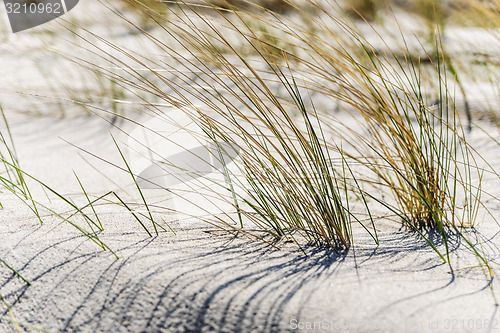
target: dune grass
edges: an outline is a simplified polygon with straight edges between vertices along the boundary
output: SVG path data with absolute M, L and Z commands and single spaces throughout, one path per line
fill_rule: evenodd
M 349 104 L 362 121 L 363 132 L 346 133 L 357 143 L 355 149 L 359 155 L 350 155 L 377 176 L 372 181 L 390 190 L 396 203 L 392 206 L 388 201 L 369 194 L 374 199 L 399 217 L 404 225 L 417 232 L 426 229 L 438 230 L 446 246 L 446 229 L 473 225 L 479 206 L 480 184 L 472 184 L 472 173 L 480 179 L 481 172 L 474 161 L 471 150 L 465 139 L 465 132 L 459 115 L 456 110 L 449 86 L 458 84 L 456 76 L 448 79 L 449 62 L 441 44 L 440 34 L 435 35 L 435 44 L 430 51 L 424 48 L 429 64 L 425 74 L 421 59 L 414 59 L 406 45 L 405 36 L 401 33 L 404 44 L 400 51 L 405 55 L 403 62 L 386 43 L 380 52 L 359 32 L 350 25 L 343 32 L 357 48 L 338 51 L 337 41 L 327 46 L 334 53 L 324 53 L 325 43 L 318 47 L 311 43 L 307 46 L 321 57 L 329 60 L 326 71 L 349 74 L 349 80 L 342 77 L 331 80 L 331 86 L 340 87 L 340 90 L 330 90 L 328 86 L 320 88 L 324 93 L 333 95 Z M 438 93 L 433 102 L 428 86 Z M 463 207 L 458 207 L 457 196 L 464 201 Z M 318 68 L 311 66 L 311 71 L 324 71 L 325 67 Z M 325 24 L 322 28 L 333 35 L 333 31 Z
M 395 18 L 403 43 L 395 48 L 387 43 L 374 25 L 362 20 L 351 20 L 343 7 L 334 2 L 316 2 L 311 0 L 299 6 L 289 2 L 294 10 L 285 12 L 247 3 L 241 7 L 222 8 L 211 1 L 199 4 L 172 2 L 156 10 L 157 2 L 131 1 L 129 9 L 144 10 L 144 14 L 156 28 L 148 27 L 116 10 L 110 9 L 156 47 L 156 56 L 120 46 L 78 26 L 79 33 L 92 35 L 93 39 L 82 37 L 106 65 L 94 64 L 85 59 L 74 60 L 91 69 L 101 79 L 106 76 L 117 90 L 136 91 L 142 107 L 157 115 L 169 117 L 155 101 L 189 111 L 188 116 L 196 119 L 205 137 L 222 151 L 229 145 L 239 150 L 239 175 L 232 175 L 230 170 L 221 170 L 230 183 L 213 186 L 213 196 L 227 198 L 232 211 L 222 213 L 233 220 L 230 224 L 217 217 L 213 223 L 228 231 L 263 231 L 275 239 L 328 245 L 336 249 L 349 248 L 354 242 L 354 229 L 365 230 L 378 244 L 377 223 L 381 216 L 389 216 L 398 223 L 419 234 L 445 261 L 449 261 L 448 232 L 467 233 L 467 227 L 473 226 L 480 207 L 482 173 L 465 138 L 463 122 L 455 107 L 453 86 L 460 83 L 441 42 L 440 21 L 435 18 L 435 35 L 431 45 L 426 41 L 420 41 L 424 56 L 415 56 L 407 45 L 405 34 Z M 114 194 L 119 205 L 128 209 L 149 235 L 159 233 L 145 197 L 125 157 L 119 149 L 126 167 L 121 169 L 132 175 L 147 214 L 139 214 L 112 191 L 92 201 L 78 178 L 88 203 L 85 207 L 72 207 L 88 221 L 92 235 L 104 229 L 92 205 Z M 325 102 L 342 104 L 342 109 L 352 116 L 351 125 L 340 123 L 324 106 Z M 437 231 L 446 249 L 443 254 L 425 234 L 430 230 Z M 379 43 L 375 46 L 358 28 L 359 24 L 372 31 Z M 235 191 L 234 186 L 245 188 L 244 195 Z M 95 220 L 82 210 L 91 208 Z M 148 102 L 147 94 L 154 97 L 155 103 Z M 125 114 L 114 114 L 121 119 L 128 120 Z M 164 62 L 162 55 L 172 60 Z M 152 228 L 142 222 L 146 219 Z
M 212 110 L 225 117 L 229 124 L 208 123 L 212 141 L 238 144 L 245 179 L 249 186 L 244 203 L 251 208 L 242 212 L 245 216 L 277 239 L 285 238 L 295 240 L 294 234 L 298 233 L 311 243 L 328 245 L 335 249 L 347 249 L 353 243 L 351 225 L 356 220 L 376 239 L 376 232 L 367 228 L 352 211 L 349 200 L 349 192 L 358 190 L 360 197 L 365 196 L 354 184 L 355 179 L 341 151 L 336 161 L 326 148 L 326 140 L 319 123 L 310 110 L 306 108 L 296 85 L 287 81 L 286 76 L 280 77 L 288 88 L 302 119 L 292 118 L 281 103 L 275 99 L 272 106 L 266 106 L 264 101 L 255 95 L 250 97 L 248 90 L 244 92 L 248 99 L 242 101 L 254 106 L 245 113 L 231 104 L 229 100 L 222 100 L 223 108 Z M 302 123 L 307 130 L 298 128 Z M 264 83 L 261 88 L 266 88 Z M 348 178 L 353 182 L 349 183 Z
M 38 179 L 27 173 L 21 167 L 18 158 L 9 124 L 2 108 L 0 108 L 2 116 L 4 131 L 0 131 L 0 162 L 4 169 L 0 173 L 0 179 L 1 189 L 5 190 L 11 193 L 30 209 L 41 225 L 43 223 L 42 214 L 42 210 L 58 217 L 72 225 L 103 249 L 110 250 L 99 238 L 97 234 L 93 230 L 89 232 L 71 221 L 70 218 L 76 214 L 80 214 L 89 222 L 93 225 L 99 228 L 99 224 L 89 217 L 83 210 L 87 207 L 92 205 L 92 203 L 80 208 L 67 198 Z M 31 195 L 30 186 L 36 184 L 42 187 L 44 191 L 48 191 L 69 205 L 75 212 L 67 217 L 63 216 L 37 200 Z M 25 282 L 29 285 L 29 282 L 10 266 L 2 260 L 2 263 L 10 269 Z M 32 184 L 28 185 L 31 180 Z
M 299 238 L 317 244 L 326 244 L 334 248 L 348 248 L 353 242 L 353 225 L 360 226 L 378 242 L 376 220 L 372 213 L 372 206 L 381 207 L 399 223 L 418 233 L 445 261 L 449 261 L 448 232 L 463 234 L 474 222 L 480 206 L 482 173 L 465 138 L 463 122 L 454 105 L 453 85 L 461 85 L 441 43 L 441 33 L 434 34 L 432 44 L 420 41 L 425 58 L 413 57 L 401 29 L 403 44 L 397 49 L 388 46 L 374 26 L 364 23 L 382 41 L 381 48 L 368 41 L 337 3 L 308 1 L 306 6 L 290 4 L 302 20 L 298 24 L 294 16 L 263 9 L 256 11 L 233 8 L 222 11 L 210 1 L 199 6 L 178 1 L 165 8 L 170 22 L 158 21 L 153 14 L 150 18 L 160 32 L 176 44 L 166 43 L 152 31 L 146 31 L 120 12 L 113 11 L 155 45 L 158 51 L 174 60 L 175 65 L 149 55 L 138 55 L 138 50 L 131 51 L 109 41 L 103 42 L 115 50 L 119 56 L 111 54 L 96 44 L 90 44 L 115 71 L 96 65 L 93 69 L 123 87 L 148 92 L 168 105 L 179 107 L 190 106 L 190 116 L 199 119 L 203 132 L 215 145 L 232 144 L 240 149 L 241 169 L 247 189 L 244 196 L 235 194 L 231 187 L 213 190 L 232 193 L 232 208 L 237 214 L 231 230 L 246 229 L 241 216 L 276 239 L 290 239 L 300 244 Z M 315 107 L 317 98 L 340 101 L 357 122 L 356 129 L 336 124 L 331 114 Z M 437 231 L 446 249 L 444 254 L 425 236 L 428 230 Z M 168 115 L 146 99 L 143 105 L 158 114 Z M 434 17 L 435 30 L 439 32 L 442 22 Z M 219 9 L 211 12 L 198 11 L 199 7 Z M 265 33 L 258 27 L 265 22 Z
M 127 97 L 116 91 L 141 91 L 181 110 L 197 121 L 205 138 L 217 147 L 219 163 L 228 146 L 239 150 L 237 175 L 226 168 L 219 170 L 229 182 L 212 184 L 213 198 L 224 198 L 232 209 L 221 215 L 202 219 L 228 232 L 241 232 L 276 245 L 284 241 L 292 241 L 302 248 L 304 244 L 325 245 L 339 251 L 350 248 L 355 242 L 357 232 L 366 232 L 372 237 L 374 246 L 379 243 L 380 219 L 390 219 L 416 233 L 446 262 L 450 262 L 449 235 L 454 232 L 472 249 L 490 279 L 494 276 L 486 256 L 468 239 L 468 231 L 474 225 L 481 207 L 483 169 L 478 166 L 474 149 L 467 142 L 471 114 L 459 115 L 455 103 L 455 89 L 464 90 L 441 39 L 445 23 L 445 10 L 428 0 L 419 14 L 427 20 L 432 37 L 421 43 L 424 58 L 413 56 L 401 27 L 402 45 L 396 49 L 385 42 L 371 21 L 376 19 L 380 1 L 358 1 L 346 9 L 334 2 L 318 3 L 310 0 L 305 7 L 282 1 L 259 3 L 209 1 L 199 6 L 216 10 L 207 12 L 197 11 L 199 7 L 178 1 L 167 6 L 157 1 L 130 0 L 128 9 L 144 12 L 139 23 L 116 11 L 131 27 L 154 44 L 162 55 L 173 58 L 173 63 L 104 41 L 127 60 L 122 60 L 97 45 L 91 45 L 110 67 L 96 65 L 92 69 L 99 79 L 108 78 L 112 88 L 112 101 Z M 170 229 L 154 220 L 152 209 L 119 145 L 115 143 L 125 166 L 119 169 L 130 174 L 140 197 L 145 213 L 138 211 L 113 191 L 94 197 L 87 192 L 82 181 L 75 175 L 87 203 L 79 207 L 57 191 L 22 170 L 5 114 L 1 111 L 6 131 L 0 132 L 0 185 L 25 203 L 42 224 L 41 209 L 72 225 L 105 251 L 113 252 L 98 236 L 105 228 L 94 205 L 102 201 L 124 207 L 150 237 Z M 477 24 L 498 28 L 500 3 L 496 0 L 485 6 L 474 0 L 467 0 L 473 18 L 481 17 Z M 36 183 L 71 207 L 71 215 L 59 214 L 33 198 L 28 182 Z M 340 123 L 322 104 L 338 100 L 354 122 Z M 137 94 L 143 106 L 156 115 L 170 117 L 158 105 Z M 362 24 L 383 42 L 375 46 L 355 25 Z M 22 327 L 1 293 L 0 300 L 7 310 L 17 331 Z M 29 286 L 29 281 L 10 264 L 0 258 L 0 263 Z M 70 220 L 78 214 L 88 223 L 85 228 Z M 130 120 L 113 105 L 110 113 L 123 120 Z M 156 30 L 175 41 L 173 46 L 155 35 Z M 300 23 L 289 13 L 290 8 L 302 18 Z M 441 238 L 437 243 L 428 233 L 436 233 Z M 244 194 L 236 191 L 235 187 L 245 188 Z M 153 206 L 161 214 L 163 207 Z M 94 64 L 82 61 L 87 68 Z
M 38 217 L 39 215 L 37 208 L 25 181 L 24 177 L 19 168 L 19 163 L 12 136 L 12 134 L 8 125 L 3 109 L 0 106 L 0 110 L 6 131 L 6 136 L 0 130 L 0 161 L 2 161 L 3 170 L 0 173 L 0 182 L 3 188 L 7 189 L 12 193 L 21 198 L 22 198 L 25 203 L 27 199 L 33 205 L 28 205 Z M 0 257 L 0 266 L 6 268 L 27 285 L 30 285 L 30 282 L 20 274 L 17 270 Z M 7 301 L 3 297 L 2 293 L 0 293 L 0 300 L 6 308 L 17 331 L 21 332 L 19 324 Z M 0 201 L 0 209 L 4 208 Z

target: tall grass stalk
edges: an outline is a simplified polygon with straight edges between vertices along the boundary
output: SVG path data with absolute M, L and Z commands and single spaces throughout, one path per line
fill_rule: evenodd
M 103 225 L 97 223 L 83 211 L 86 207 L 94 205 L 92 202 L 82 208 L 80 208 L 70 200 L 35 177 L 27 173 L 21 168 L 17 155 L 11 131 L 3 109 L 0 108 L 5 130 L 8 136 L 4 135 L 4 131 L 0 131 L 0 162 L 4 169 L 0 174 L 0 183 L 3 189 L 8 191 L 27 205 L 39 221 L 42 226 L 43 221 L 40 209 L 47 211 L 52 215 L 71 225 L 104 250 L 108 250 L 116 256 L 112 250 L 103 242 L 99 238 L 98 234 L 92 230 L 89 232 L 74 222 L 69 219 L 76 214 L 80 214 L 92 225 L 97 226 L 100 230 Z M 44 191 L 48 191 L 70 206 L 76 212 L 66 217 L 40 202 L 34 199 L 29 188 L 28 181 L 30 181 L 41 186 Z M 20 274 L 4 261 L 0 259 L 1 262 L 25 282 L 29 284 Z
M 14 324 L 17 332 L 21 333 L 22 332 L 18 322 L 11 308 L 7 302 L 1 294 L 0 295 L 0 299 L 3 304 L 4 304 L 8 311 L 8 312 L 12 319 L 12 321 Z

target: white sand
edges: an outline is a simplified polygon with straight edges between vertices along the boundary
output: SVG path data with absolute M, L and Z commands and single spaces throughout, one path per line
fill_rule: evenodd
M 323 325 L 315 331 L 327 331 L 331 325 L 352 332 L 398 332 L 495 331 L 483 328 L 489 321 L 497 323 L 499 319 L 487 281 L 480 268 L 466 269 L 449 275 L 450 268 L 418 237 L 389 227 L 381 232 L 381 245 L 376 248 L 368 237 L 359 236 L 353 249 L 344 255 L 321 249 L 307 249 L 307 258 L 291 244 L 278 251 L 257 241 L 203 232 L 212 228 L 194 220 L 170 223 L 177 233 L 161 233 L 159 237 L 150 238 L 127 212 L 112 206 L 103 207 L 102 219 L 106 230 L 101 238 L 121 257 L 117 260 L 108 252 L 104 252 L 72 227 L 49 216 L 42 228 L 25 207 L 6 193 L 1 193 L 0 199 L 5 208 L 1 213 L 2 241 L 0 256 L 33 283 L 28 288 L 5 268 L 0 269 L 1 292 L 9 303 L 19 321 L 56 332 L 258 332 L 278 332 L 292 330 L 300 325 Z M 51 126 L 45 119 L 32 120 L 30 124 L 19 122 L 13 126 L 20 156 L 27 170 L 41 176 L 42 180 L 68 194 L 78 192 L 78 186 L 71 172 L 73 167 L 90 192 L 97 193 L 113 185 L 91 181 L 102 178 L 78 157 L 78 150 L 59 139 L 71 137 L 75 144 L 94 148 L 99 153 L 112 158 L 111 153 L 96 143 L 106 141 L 108 124 L 87 118 L 54 122 Z M 497 228 L 491 221 L 480 226 L 477 235 L 490 259 L 495 260 L 499 255 Z M 467 247 L 451 239 L 451 258 L 456 268 L 476 266 L 477 260 Z M 0 331 L 10 332 L 14 330 L 13 325 L 2 321 Z M 52 205 L 59 211 L 69 210 L 68 206 L 54 201 Z M 493 269 L 498 270 L 497 263 L 492 263 Z M 498 279 L 492 285 L 498 289 Z M 457 330 L 447 330 L 449 324 Z
M 71 226 L 46 213 L 42 227 L 29 209 L 7 192 L 0 192 L 0 201 L 4 207 L 0 212 L 1 233 L 0 258 L 9 263 L 32 283 L 29 287 L 0 264 L 0 292 L 11 306 L 17 321 L 53 332 L 281 332 L 297 330 L 307 332 L 500 332 L 500 317 L 493 296 L 500 287 L 497 278 L 492 284 L 481 268 L 460 269 L 450 274 L 450 268 L 417 236 L 389 224 L 380 228 L 380 246 L 376 247 L 368 236 L 358 234 L 353 249 L 340 255 L 330 250 L 306 248 L 307 257 L 292 244 L 284 244 L 281 250 L 276 250 L 256 240 L 222 234 L 196 219 L 168 222 L 177 234 L 162 231 L 158 237 L 150 238 L 129 213 L 115 205 L 97 206 L 105 229 L 100 238 L 118 254 L 119 259 L 102 250 Z M 12 37 L 1 48 L 1 102 L 7 109 L 22 166 L 46 184 L 83 205 L 85 201 L 73 174 L 75 170 L 90 194 L 103 194 L 110 190 L 122 191 L 83 160 L 83 156 L 132 195 L 136 194 L 129 175 L 108 164 L 96 160 L 63 141 L 65 139 L 114 163 L 121 162 L 108 132 L 120 138 L 120 133 L 98 117 L 36 118 L 32 113 L 46 113 L 54 108 L 54 101 L 30 102 L 12 93 L 31 91 L 39 93 L 48 88 L 33 59 L 21 56 L 42 49 L 39 44 L 30 45 L 38 36 L 25 35 Z M 497 261 L 500 256 L 498 226 L 489 218 L 479 216 L 475 243 L 483 247 L 495 274 L 500 273 Z M 479 265 L 477 259 L 468 247 L 457 239 L 450 239 L 450 257 L 455 269 Z M 483 153 L 494 167 L 500 164 L 499 147 L 477 129 L 470 134 L 471 143 Z M 78 76 L 53 62 L 40 50 L 46 71 L 52 73 L 54 82 L 79 85 Z M 33 195 L 60 213 L 70 211 L 71 207 L 52 196 L 50 203 L 39 186 L 33 186 Z M 482 93 L 492 95 L 477 84 L 470 84 L 476 88 L 476 114 L 486 113 Z M 15 332 L 9 313 L 2 307 L 0 332 Z M 493 176 L 486 175 L 484 188 L 494 194 L 500 193 Z M 123 41 L 133 43 L 121 35 L 94 22 L 94 28 Z M 500 206 L 497 201 L 485 197 L 486 205 L 496 217 Z M 486 118 L 478 123 L 492 135 L 499 137 Z M 31 116 L 21 116 L 13 111 L 31 111 Z M 85 227 L 85 221 L 78 216 L 74 221 Z M 171 219 L 169 215 L 155 214 L 155 218 Z

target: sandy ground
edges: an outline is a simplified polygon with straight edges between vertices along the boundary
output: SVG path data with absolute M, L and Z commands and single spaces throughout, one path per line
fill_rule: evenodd
M 500 286 L 497 278 L 492 281 L 478 265 L 476 256 L 457 237 L 450 240 L 450 254 L 455 272 L 419 237 L 391 225 L 380 229 L 380 246 L 374 246 L 371 238 L 358 233 L 353 248 L 344 254 L 321 248 L 305 248 L 305 254 L 292 244 L 285 244 L 277 250 L 259 241 L 220 233 L 196 219 L 176 220 L 176 216 L 156 215 L 168 222 L 175 232 L 162 232 L 156 237 L 149 237 L 128 212 L 113 205 L 97 206 L 105 231 L 100 237 L 119 257 L 103 251 L 73 227 L 44 212 L 43 227 L 24 204 L 7 192 L 0 192 L 0 201 L 5 208 L 0 211 L 1 234 L 0 256 L 32 283 L 28 287 L 5 267 L 0 266 L 0 291 L 10 306 L 23 331 L 35 332 L 37 328 L 52 332 L 282 332 L 295 331 L 318 332 L 500 332 L 500 319 L 495 301 Z M 33 59 L 23 55 L 44 49 L 34 35 L 8 37 L 1 47 L 1 102 L 6 108 L 23 168 L 51 187 L 82 205 L 81 192 L 73 172 L 81 179 L 89 193 L 102 194 L 110 190 L 133 192 L 134 188 L 129 175 L 91 157 L 69 144 L 65 140 L 116 163 L 121 161 L 109 133 L 119 137 L 118 131 L 96 116 L 36 117 L 54 106 L 50 101 L 31 104 L 14 92 L 26 91 L 28 82 L 37 94 L 48 86 Z M 495 275 L 500 274 L 500 268 L 496 261 L 500 256 L 498 226 L 489 218 L 480 216 L 477 231 L 471 235 L 472 241 L 484 250 Z M 483 132 L 474 129 L 469 138 L 473 145 L 486 154 L 494 167 L 500 163 L 499 147 Z M 70 212 L 70 207 L 51 195 L 49 201 L 39 186 L 33 186 L 33 195 L 58 212 Z M 73 81 L 78 75 L 69 77 L 41 51 L 45 68 L 57 82 Z M 8 310 L 1 308 L 0 332 L 17 332 Z M 477 113 L 486 112 L 480 92 L 489 94 L 477 84 L 471 84 Z M 499 193 L 493 176 L 486 175 L 485 182 L 486 191 Z M 485 198 L 488 207 L 496 217 L 500 206 L 497 201 Z M 487 120 L 477 121 L 490 135 L 497 132 Z M 112 174 L 115 184 L 101 175 Z M 113 31 L 105 30 L 104 34 L 121 37 Z M 76 222 L 84 226 L 84 220 L 76 218 Z
M 330 250 L 307 248 L 307 257 L 291 244 L 276 250 L 258 241 L 211 232 L 212 228 L 195 220 L 171 221 L 170 225 L 177 233 L 163 232 L 151 239 L 128 213 L 113 206 L 102 206 L 101 216 L 105 229 L 102 238 L 118 255 L 119 259 L 103 251 L 72 227 L 49 215 L 42 227 L 24 205 L 7 193 L 0 193 L 0 199 L 5 208 L 1 211 L 2 237 L 0 255 L 32 283 L 29 288 L 5 268 L 0 269 L 1 292 L 11 306 L 18 321 L 54 332 L 259 332 L 310 331 L 387 332 L 490 332 L 498 330 L 500 323 L 488 281 L 481 268 L 463 269 L 450 274 L 450 268 L 418 237 L 393 228 L 381 228 L 381 245 L 374 248 L 373 240 L 360 234 L 352 251 L 339 254 Z M 110 140 L 108 123 L 91 116 L 68 120 L 20 119 L 11 121 L 20 159 L 27 171 L 40 177 L 42 181 L 70 196 L 80 190 L 71 170 L 78 174 L 90 193 L 101 193 L 114 187 L 82 159 L 80 151 L 62 140 L 66 139 L 111 160 L 116 159 Z M 474 236 L 475 241 L 481 243 L 497 275 L 499 266 L 494 262 L 500 256 L 498 226 L 485 219 Z M 451 239 L 451 257 L 455 269 L 478 265 L 477 258 L 458 239 Z M 62 202 L 44 200 L 60 213 L 69 210 Z M 15 332 L 15 326 L 3 319 L 0 325 L 1 332 Z M 121 173 L 128 190 L 133 187 L 126 173 Z M 494 294 L 499 287 L 497 278 L 492 285 Z M 105 173 L 106 165 L 93 161 Z M 120 173 L 114 172 L 116 179 L 120 181 Z

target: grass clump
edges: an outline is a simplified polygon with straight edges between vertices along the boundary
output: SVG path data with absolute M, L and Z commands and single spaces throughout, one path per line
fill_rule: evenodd
M 311 59 L 303 61 L 308 67 L 308 73 L 315 73 L 315 77 L 325 77 L 328 83 L 314 88 L 322 93 L 333 96 L 349 105 L 352 113 L 358 118 L 358 123 L 362 130 L 349 130 L 345 132 L 353 143 L 353 150 L 359 153 L 349 155 L 370 171 L 365 174 L 375 176 L 369 181 L 382 191 L 389 190 L 392 194 L 392 200 L 368 193 L 369 197 L 393 213 L 405 226 L 420 233 L 433 248 L 438 250 L 421 232 L 426 229 L 437 230 L 447 248 L 447 232 L 452 230 L 460 232 L 457 227 L 472 226 L 479 208 L 481 188 L 480 184 L 481 172 L 475 163 L 472 150 L 466 141 L 462 122 L 454 104 L 450 86 L 460 84 L 455 77 L 448 78 L 449 67 L 446 54 L 442 49 L 440 34 L 435 35 L 434 53 L 423 48 L 429 58 L 427 67 L 414 60 L 406 46 L 401 50 L 405 56 L 402 61 L 380 36 L 382 45 L 377 48 L 370 42 L 353 26 L 348 25 L 346 21 L 330 14 L 333 10 L 325 12 L 331 23 L 323 23 L 325 19 L 316 21 L 329 36 L 340 34 L 330 26 L 337 25 L 344 39 L 337 38 L 331 42 L 322 38 L 321 43 L 305 42 Z
M 375 231 L 367 226 L 351 207 L 352 192 L 364 202 L 364 193 L 359 189 L 352 171 L 341 149 L 330 150 L 331 142 L 324 132 L 321 119 L 292 71 L 285 52 L 276 47 L 271 52 L 266 41 L 259 38 L 242 16 L 240 22 L 244 31 L 231 23 L 235 19 L 223 13 L 215 14 L 232 27 L 254 52 L 259 64 L 253 64 L 242 56 L 213 24 L 208 16 L 183 8 L 181 12 L 172 11 L 169 16 L 177 15 L 175 20 L 170 21 L 168 29 L 175 32 L 185 53 L 179 52 L 149 34 L 145 34 L 166 54 L 175 54 L 176 70 L 167 63 L 160 63 L 147 59 L 140 63 L 148 73 L 153 73 L 158 79 L 154 94 L 161 97 L 164 103 L 180 107 L 189 106 L 192 111 L 189 116 L 198 120 L 205 135 L 222 151 L 227 143 L 240 152 L 239 170 L 243 176 L 228 175 L 232 182 L 238 182 L 247 189 L 243 195 L 234 192 L 230 186 L 223 188 L 214 188 L 214 192 L 232 193 L 232 207 L 236 214 L 235 223 L 231 228 L 239 230 L 257 229 L 265 232 L 277 239 L 328 245 L 336 249 L 349 247 L 353 241 L 352 223 L 359 224 L 377 240 Z M 146 81 L 141 71 L 135 71 L 116 57 L 109 63 L 113 68 L 122 67 L 124 76 L 117 76 L 110 72 L 102 71 L 116 82 L 127 83 L 124 77 L 129 75 L 135 78 L 137 86 Z M 282 86 L 284 96 L 278 96 L 273 92 L 272 81 Z M 123 56 L 133 60 L 137 58 L 126 50 L 116 47 Z M 149 104 L 150 109 L 168 119 L 169 115 Z M 369 215 L 368 206 L 361 205 L 363 218 Z M 196 20 L 207 29 L 190 24 L 190 20 Z M 194 67 L 198 69 L 192 75 L 183 74 Z M 282 57 L 271 56 L 278 49 Z M 166 90 L 177 91 L 178 95 L 169 94 Z M 189 12 L 192 17 L 183 16 L 183 12 Z M 150 86 L 140 86 L 144 90 L 150 90 Z M 222 46 L 226 48 L 226 52 L 219 52 Z M 187 83 L 193 88 L 185 88 Z
M 480 203 L 481 184 L 480 186 L 481 172 L 475 164 L 472 151 L 465 139 L 465 132 L 447 88 L 446 67 L 441 56 L 437 55 L 435 65 L 438 94 L 437 104 L 431 105 L 423 92 L 420 69 L 409 62 L 403 72 L 413 76 L 411 81 L 406 77 L 394 76 L 391 80 L 382 73 L 377 65 L 372 68 L 380 80 L 375 80 L 360 73 L 366 87 L 365 98 L 357 108 L 363 120 L 364 135 L 355 135 L 363 149 L 357 149 L 361 154 L 354 158 L 359 161 L 376 175 L 374 181 L 391 191 L 396 204 L 392 206 L 389 202 L 372 197 L 398 216 L 406 226 L 412 230 L 438 230 L 446 244 L 447 232 L 454 228 L 473 225 Z M 391 82 L 405 82 L 413 82 L 394 86 Z M 473 178 L 477 179 L 478 183 L 473 185 Z M 376 55 L 370 54 L 377 62 Z
M 241 160 L 241 172 L 244 176 L 245 195 L 232 194 L 232 207 L 238 216 L 234 228 L 246 229 L 241 217 L 277 238 L 297 240 L 294 236 L 299 234 L 311 242 L 346 248 L 353 242 L 353 225 L 359 226 L 378 240 L 372 206 L 380 207 L 400 223 L 421 235 L 445 261 L 449 260 L 425 235 L 426 230 L 437 230 L 448 252 L 447 234 L 452 231 L 462 235 L 464 228 L 473 225 L 480 206 L 481 176 L 454 103 L 453 85 L 460 85 L 442 47 L 440 33 L 435 34 L 431 51 L 422 46 L 426 59 L 414 59 L 402 31 L 403 46 L 396 50 L 389 47 L 377 28 L 364 23 L 380 43 L 376 46 L 363 35 L 335 2 L 320 3 L 308 0 L 308 7 L 295 7 L 302 22 L 298 24 L 295 16 L 264 12 L 201 13 L 188 6 L 170 7 L 168 26 L 159 22 L 159 31 L 167 32 L 164 37 L 143 31 L 145 37 L 154 43 L 159 52 L 171 56 L 172 63 L 147 55 L 141 57 L 108 41 L 125 59 L 104 57 L 114 69 L 121 68 L 121 73 L 106 71 L 104 66 L 98 69 L 115 82 L 149 92 L 169 105 L 180 107 L 197 105 L 189 116 L 197 119 L 206 136 L 219 147 L 229 144 L 239 148 Z M 352 123 L 338 124 L 330 113 L 315 106 L 325 102 L 338 102 L 352 117 Z M 262 22 L 267 22 L 265 36 L 254 28 Z M 155 81 L 148 81 L 142 72 L 153 74 Z M 168 117 L 152 104 L 148 109 Z M 252 49 L 252 53 L 241 53 L 242 45 Z M 229 185 L 222 192 L 233 192 Z M 129 23 L 140 30 L 133 22 L 122 16 Z M 129 61 L 141 67 L 139 72 Z M 290 49 L 281 45 L 294 45 Z
M 272 102 L 272 106 L 267 106 L 262 99 L 250 95 L 252 88 L 248 87 L 243 93 L 249 99 L 245 101 L 250 108 L 245 113 L 236 108 L 232 108 L 228 100 L 221 100 L 225 108 L 212 110 L 225 117 L 229 122 L 224 127 L 212 122 L 207 130 L 211 132 L 213 141 L 238 144 L 243 172 L 247 186 L 246 197 L 241 199 L 250 209 L 241 212 L 258 227 L 278 239 L 286 239 L 301 242 L 296 233 L 311 243 L 328 245 L 335 249 L 348 249 L 353 242 L 352 223 L 361 222 L 353 212 L 349 200 L 349 193 L 352 189 L 346 178 L 352 177 L 341 151 L 336 161 L 328 150 L 321 124 L 311 111 L 306 109 L 304 102 L 294 83 L 286 82 L 287 78 L 277 72 L 293 97 L 295 103 L 289 112 L 276 98 Z M 300 119 L 292 118 L 293 107 L 297 108 L 301 115 Z M 229 78 L 228 72 L 217 74 Z M 265 84 L 260 88 L 266 88 Z

